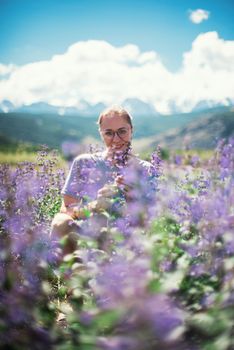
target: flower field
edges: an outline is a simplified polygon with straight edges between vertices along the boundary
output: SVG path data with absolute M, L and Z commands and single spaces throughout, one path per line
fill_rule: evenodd
M 78 251 L 61 258 L 61 246 L 66 245 L 66 236 L 60 243 L 50 239 L 50 227 L 53 216 L 59 211 L 61 200 L 60 192 L 65 180 L 65 171 L 58 166 L 56 154 L 49 154 L 44 150 L 38 153 L 37 162 L 21 162 L 15 167 L 1 164 L 0 216 L 0 349 L 23 350 L 27 349 L 90 350 L 94 349 L 107 350 L 200 350 L 230 350 L 234 348 L 234 139 L 226 143 L 221 141 L 210 158 L 203 160 L 196 156 L 187 157 L 179 154 L 161 162 L 157 152 L 152 155 L 151 160 L 157 181 L 157 191 L 146 215 L 142 200 L 140 184 L 138 198 L 129 205 L 128 219 L 117 213 L 103 212 L 100 220 L 84 226 L 78 238 Z

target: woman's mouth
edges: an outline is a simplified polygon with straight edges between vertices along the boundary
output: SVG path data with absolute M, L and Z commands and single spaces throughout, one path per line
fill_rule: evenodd
M 115 149 L 119 149 L 123 147 L 125 145 L 123 144 L 116 144 L 112 145 L 112 148 Z

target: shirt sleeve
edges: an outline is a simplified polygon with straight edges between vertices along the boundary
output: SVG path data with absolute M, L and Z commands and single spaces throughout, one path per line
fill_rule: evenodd
M 81 187 L 81 160 L 77 157 L 73 162 L 67 177 L 64 185 L 61 192 L 64 195 L 68 195 L 73 197 L 77 199 L 81 199 L 82 198 Z

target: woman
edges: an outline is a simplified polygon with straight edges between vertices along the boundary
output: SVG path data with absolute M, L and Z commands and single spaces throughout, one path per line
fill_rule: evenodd
M 104 152 L 81 155 L 75 158 L 64 186 L 62 190 L 63 199 L 60 212 L 55 217 L 52 223 L 52 228 L 51 233 L 53 237 L 61 238 L 68 234 L 69 239 L 64 251 L 65 254 L 74 250 L 76 246 L 77 230 L 78 232 L 77 220 L 86 220 L 89 216 L 97 215 L 104 211 L 112 211 L 116 209 L 116 202 L 112 199 L 117 197 L 121 199 L 119 202 L 123 204 L 127 203 L 131 206 L 133 211 L 136 210 L 136 201 L 141 201 L 144 206 L 156 188 L 156 179 L 153 175 L 151 164 L 134 156 L 131 150 L 131 143 L 133 131 L 132 119 L 129 113 L 124 109 L 120 107 L 111 107 L 101 113 L 98 120 L 99 130 L 102 139 L 106 148 Z M 141 192 L 139 195 L 139 187 L 144 187 L 145 197 L 145 202 Z M 138 194 L 135 188 L 138 187 Z M 71 232 L 75 233 L 75 237 Z

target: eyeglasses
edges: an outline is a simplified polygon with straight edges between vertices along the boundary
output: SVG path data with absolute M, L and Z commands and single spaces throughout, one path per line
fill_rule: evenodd
M 121 137 L 121 139 L 127 136 L 128 135 L 128 131 L 130 131 L 126 128 L 120 128 L 116 131 L 110 130 L 108 129 L 100 132 L 104 135 L 103 136 L 111 139 L 114 138 L 115 134 L 117 134 L 120 139 Z

